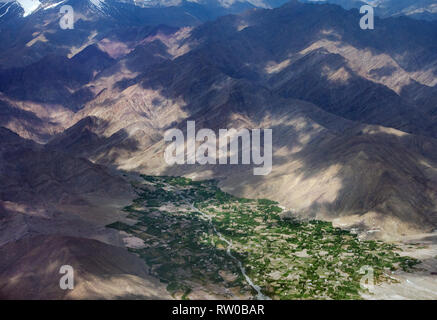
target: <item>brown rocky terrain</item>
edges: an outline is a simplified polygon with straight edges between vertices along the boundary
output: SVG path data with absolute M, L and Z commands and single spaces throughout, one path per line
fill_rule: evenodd
M 39 236 L 22 239 L 0 247 L 2 259 L 0 263 L 0 299 L 7 299 L 162 299 L 171 299 L 164 286 L 157 279 L 147 275 L 147 268 L 142 260 L 128 253 L 125 249 L 108 245 L 95 240 L 61 236 Z M 59 281 L 62 276 L 59 272 L 61 265 L 71 265 L 74 270 L 75 290 L 62 290 L 59 286 Z
M 306 6 L 293 2 L 279 9 L 268 11 L 252 11 L 240 16 L 229 16 L 199 27 L 175 44 L 190 47 L 185 54 L 149 66 L 147 71 L 127 82 L 123 82 L 88 103 L 75 117 L 77 124 L 48 142 L 47 148 L 80 155 L 117 169 L 144 173 L 186 175 L 198 178 L 217 178 L 226 190 L 240 195 L 272 198 L 294 209 L 303 216 L 329 219 L 343 225 L 354 226 L 367 230 L 376 229 L 378 237 L 388 238 L 435 228 L 436 196 L 436 144 L 431 108 L 417 103 L 415 96 L 404 97 L 402 92 L 411 82 L 435 91 L 435 56 L 424 41 L 426 37 L 435 37 L 431 30 L 413 41 L 427 58 L 426 64 L 412 66 L 407 48 L 396 49 L 360 34 L 357 39 L 352 37 L 358 33 L 353 13 L 347 13 L 335 6 Z M 273 128 L 273 173 L 264 177 L 254 177 L 251 168 L 216 166 L 179 166 L 168 169 L 162 160 L 165 146 L 162 137 L 165 130 L 174 127 L 185 128 L 186 120 L 195 120 L 198 128 Z M 315 13 L 331 17 L 307 32 L 294 34 L 300 24 L 309 24 Z M 385 31 L 376 34 L 376 39 L 386 39 Z M 387 74 L 372 71 L 386 69 L 395 68 Z M 388 20 L 387 28 L 398 23 Z M 338 21 L 349 24 L 345 29 Z M 401 60 L 397 54 L 405 51 L 404 55 Z
M 165 289 L 156 279 L 147 276 L 146 272 L 147 268 L 143 262 L 125 250 L 123 241 L 115 230 L 106 229 L 105 225 L 122 217 L 121 208 L 130 202 L 133 196 L 129 183 L 120 176 L 109 171 L 82 158 L 75 158 L 61 153 L 44 151 L 42 146 L 29 140 L 25 140 L 5 128 L 0 129 L 0 173 L 2 184 L 0 188 L 1 199 L 0 204 L 0 249 L 2 258 L 0 264 L 0 297 L 8 299 L 43 299 L 150 298 L 167 297 Z M 59 289 L 59 267 L 65 264 L 74 265 L 78 282 L 73 294 Z

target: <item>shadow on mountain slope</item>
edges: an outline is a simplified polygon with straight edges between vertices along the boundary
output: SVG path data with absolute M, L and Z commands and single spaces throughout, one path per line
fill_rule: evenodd
M 23 239 L 0 247 L 0 253 L 2 257 L 0 264 L 0 296 L 5 299 L 124 299 L 140 298 L 145 299 L 170 299 L 171 297 L 159 280 L 148 275 L 146 266 L 143 261 L 123 248 L 115 247 L 93 240 L 54 235 L 52 236 L 39 236 Z M 59 270 L 64 264 L 73 267 L 74 273 L 74 290 L 62 290 L 59 285 L 62 275 Z

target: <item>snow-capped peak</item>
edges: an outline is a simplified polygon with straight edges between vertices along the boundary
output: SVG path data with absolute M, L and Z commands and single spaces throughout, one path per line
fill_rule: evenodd
M 39 0 L 16 0 L 19 5 L 23 8 L 24 12 L 23 17 L 25 17 L 31 14 L 37 10 L 40 7 L 41 3 Z

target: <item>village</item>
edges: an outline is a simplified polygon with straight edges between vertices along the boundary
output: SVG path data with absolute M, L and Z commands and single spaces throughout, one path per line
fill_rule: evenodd
M 167 290 L 177 298 L 188 299 L 206 295 L 228 299 L 259 298 L 258 287 L 266 299 L 358 299 L 365 288 L 360 287 L 361 267 L 372 268 L 375 283 L 391 281 L 390 273 L 399 269 L 410 271 L 419 261 L 399 255 L 399 247 L 380 241 L 362 241 L 353 233 L 333 227 L 331 223 L 320 221 L 299 221 L 273 201 L 266 199 L 252 199 L 238 198 L 221 191 L 216 185 L 216 181 L 193 181 L 187 178 L 142 176 L 144 182 L 135 185 L 139 197 L 127 208 L 129 223 L 117 222 L 108 226 L 140 240 L 141 245 L 131 246 L 130 250 L 140 256 L 151 267 L 150 272 L 167 284 Z

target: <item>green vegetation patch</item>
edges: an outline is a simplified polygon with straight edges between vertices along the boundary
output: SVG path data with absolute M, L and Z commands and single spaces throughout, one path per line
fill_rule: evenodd
M 138 197 L 131 206 L 125 208 L 131 218 L 138 222 L 132 226 L 120 222 L 112 223 L 109 227 L 125 231 L 143 239 L 146 244 L 145 248 L 131 250 L 145 260 L 151 268 L 151 272 L 167 284 L 168 291 L 181 298 L 189 298 L 192 288 L 199 287 L 212 294 L 225 297 L 237 294 L 255 296 L 255 291 L 246 282 L 238 265 L 239 260 L 253 282 L 262 288 L 262 293 L 274 299 L 360 299 L 360 281 L 363 276 L 360 272 L 361 267 L 372 267 L 376 283 L 390 280 L 389 273 L 395 270 L 411 271 L 419 261 L 413 258 L 399 256 L 397 246 L 379 241 L 362 241 L 354 234 L 332 226 L 330 222 L 316 221 L 301 221 L 283 214 L 277 202 L 266 199 L 253 200 L 235 197 L 219 189 L 214 180 L 197 182 L 181 177 L 142 176 L 145 184 L 136 185 Z

